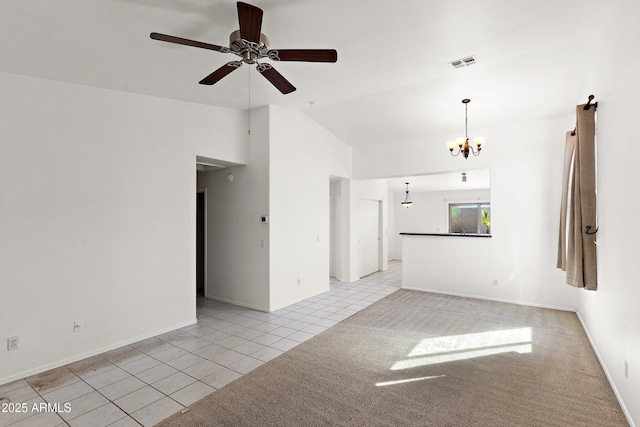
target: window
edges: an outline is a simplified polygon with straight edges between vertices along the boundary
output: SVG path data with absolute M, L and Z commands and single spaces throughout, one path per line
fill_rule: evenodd
M 453 203 L 449 205 L 449 233 L 474 234 L 490 234 L 490 224 L 491 212 L 489 203 Z

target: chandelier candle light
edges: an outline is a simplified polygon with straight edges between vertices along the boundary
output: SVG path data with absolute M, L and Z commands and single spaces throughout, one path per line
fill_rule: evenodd
M 471 152 L 474 156 L 478 156 L 485 142 L 485 137 L 478 137 L 474 138 L 474 143 L 475 147 L 469 143 L 468 133 L 467 116 L 467 106 L 471 99 L 463 99 L 462 101 L 465 105 L 465 138 L 457 138 L 454 143 L 453 141 L 446 143 L 449 149 L 452 156 L 458 156 L 461 152 L 465 158 L 469 158 L 468 157 Z M 458 150 L 454 155 L 454 151 L 457 144 Z
M 405 199 L 402 203 L 401 201 L 401 205 L 407 208 L 411 207 L 412 206 L 412 202 L 409 196 L 409 192 L 408 187 L 409 183 L 407 181 L 406 186 L 406 194 Z

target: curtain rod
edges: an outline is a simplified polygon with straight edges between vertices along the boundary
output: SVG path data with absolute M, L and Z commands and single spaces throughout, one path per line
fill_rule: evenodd
M 589 110 L 590 108 L 592 100 L 595 98 L 594 95 L 589 95 L 587 104 L 582 108 L 585 110 Z M 595 108 L 597 109 L 598 102 L 594 102 L 596 103 L 592 104 L 594 107 Z

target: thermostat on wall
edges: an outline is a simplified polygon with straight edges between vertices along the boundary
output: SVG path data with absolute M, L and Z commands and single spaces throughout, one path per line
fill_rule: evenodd
M 268 223 L 268 216 L 264 215 L 262 216 L 261 217 L 261 222 L 264 223 Z

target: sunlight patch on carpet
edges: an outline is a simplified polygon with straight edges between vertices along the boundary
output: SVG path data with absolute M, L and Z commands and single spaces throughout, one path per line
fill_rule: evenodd
M 477 333 L 428 338 L 420 341 L 406 356 L 412 359 L 397 361 L 390 370 L 397 370 L 462 360 L 510 352 L 516 352 L 522 354 L 532 352 L 532 331 L 530 327 L 498 331 L 490 331 Z
M 405 379 L 399 380 L 391 381 L 376 383 L 375 385 L 379 387 L 382 386 L 387 386 L 407 383 L 411 382 L 427 380 L 441 378 L 446 376 L 444 375 L 438 375 L 436 376 L 431 376 L 416 378 Z

